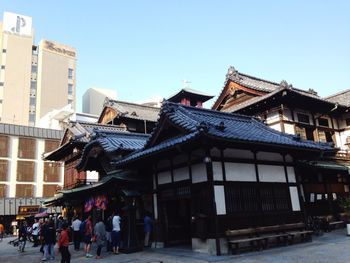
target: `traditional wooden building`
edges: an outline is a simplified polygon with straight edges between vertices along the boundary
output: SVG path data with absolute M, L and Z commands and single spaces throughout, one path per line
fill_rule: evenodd
M 301 140 L 299 136 L 284 134 L 270 128 L 255 118 L 241 115 L 224 113 L 167 102 L 162 105 L 159 119 L 156 127 L 144 148 L 114 162 L 116 169 L 135 170 L 142 178 L 152 178 L 153 183 L 152 187 L 154 216 L 157 221 L 157 226 L 154 232 L 157 245 L 171 246 L 177 244 L 191 245 L 192 249 L 217 254 L 228 252 L 224 232 L 228 229 L 236 229 L 255 226 L 261 226 L 304 221 L 302 197 L 298 173 L 295 167 L 298 160 L 317 160 L 321 155 L 334 154 L 335 149 L 327 144 Z
M 349 173 L 350 161 L 349 148 L 350 136 L 349 91 L 345 91 L 326 98 L 319 97 L 316 92 L 312 90 L 307 91 L 295 88 L 284 81 L 277 83 L 244 74 L 230 67 L 226 76 L 224 87 L 214 105 L 213 109 L 226 112 L 245 114 L 250 116 L 254 116 L 265 122 L 268 126 L 276 130 L 290 134 L 297 135 L 303 140 L 330 143 L 339 151 L 333 156 L 326 156 L 316 162 L 302 161 L 298 163 L 304 203 L 308 215 L 332 215 L 338 218 L 340 210 L 338 204 L 339 197 L 349 196 L 349 186 L 350 180 Z
M 103 110 L 99 118 L 98 122 L 102 124 L 107 124 L 125 126 L 128 131 L 132 132 L 149 134 L 153 129 L 157 120 L 159 112 L 159 108 L 150 106 L 127 102 L 114 100 L 107 98 L 106 99 Z

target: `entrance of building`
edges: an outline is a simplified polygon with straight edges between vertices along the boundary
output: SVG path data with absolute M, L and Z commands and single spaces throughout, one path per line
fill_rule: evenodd
M 182 198 L 184 199 L 170 200 L 164 201 L 163 205 L 165 229 L 165 246 L 175 246 L 179 245 L 183 246 L 187 246 L 191 245 L 191 204 L 190 199 L 186 198 Z

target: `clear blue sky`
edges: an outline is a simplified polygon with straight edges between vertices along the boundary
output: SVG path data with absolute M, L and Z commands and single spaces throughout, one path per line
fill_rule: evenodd
M 233 65 L 238 71 L 277 82 L 285 79 L 295 87 L 304 89 L 313 88 L 323 97 L 350 88 L 350 1 L 301 1 L 297 0 L 291 1 L 208 1 L 175 0 L 171 1 L 78 1 L 0 0 L 0 12 L 9 11 L 33 17 L 36 44 L 42 37 L 73 46 L 77 49 L 77 90 L 78 110 L 81 110 L 81 98 L 86 89 L 92 86 L 115 89 L 120 100 L 138 101 L 156 96 L 167 97 L 181 88 L 183 79 L 191 81 L 191 87 L 217 96 L 222 88 L 228 66 Z

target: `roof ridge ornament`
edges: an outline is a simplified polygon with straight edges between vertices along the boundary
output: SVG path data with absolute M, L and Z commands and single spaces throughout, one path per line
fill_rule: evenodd
M 293 85 L 291 84 L 287 84 L 289 83 L 285 80 L 282 80 L 279 85 L 280 88 L 292 89 L 293 87 Z
M 210 124 L 204 121 L 203 121 L 199 123 L 196 128 L 197 128 L 198 131 L 203 132 L 207 132 L 209 129 Z
M 232 66 L 231 65 L 228 69 L 226 76 L 226 79 L 229 79 L 235 81 L 241 81 L 241 78 L 238 71 Z

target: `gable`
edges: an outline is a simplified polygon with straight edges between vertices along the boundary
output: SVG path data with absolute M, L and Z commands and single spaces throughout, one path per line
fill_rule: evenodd
M 227 111 L 228 108 L 253 98 L 259 96 L 265 95 L 267 93 L 257 91 L 243 86 L 230 80 L 229 80 L 223 91 L 217 100 L 214 104 L 212 108 L 214 110 L 223 111 Z
M 164 141 L 181 136 L 188 133 L 183 129 L 174 125 L 174 124 L 167 120 L 164 120 L 157 131 L 156 132 L 152 137 L 152 138 L 148 146 L 151 146 L 159 144 Z
M 98 123 L 103 124 L 107 124 L 112 121 L 117 115 L 117 113 L 113 108 L 106 106 L 103 110 L 99 118 Z

